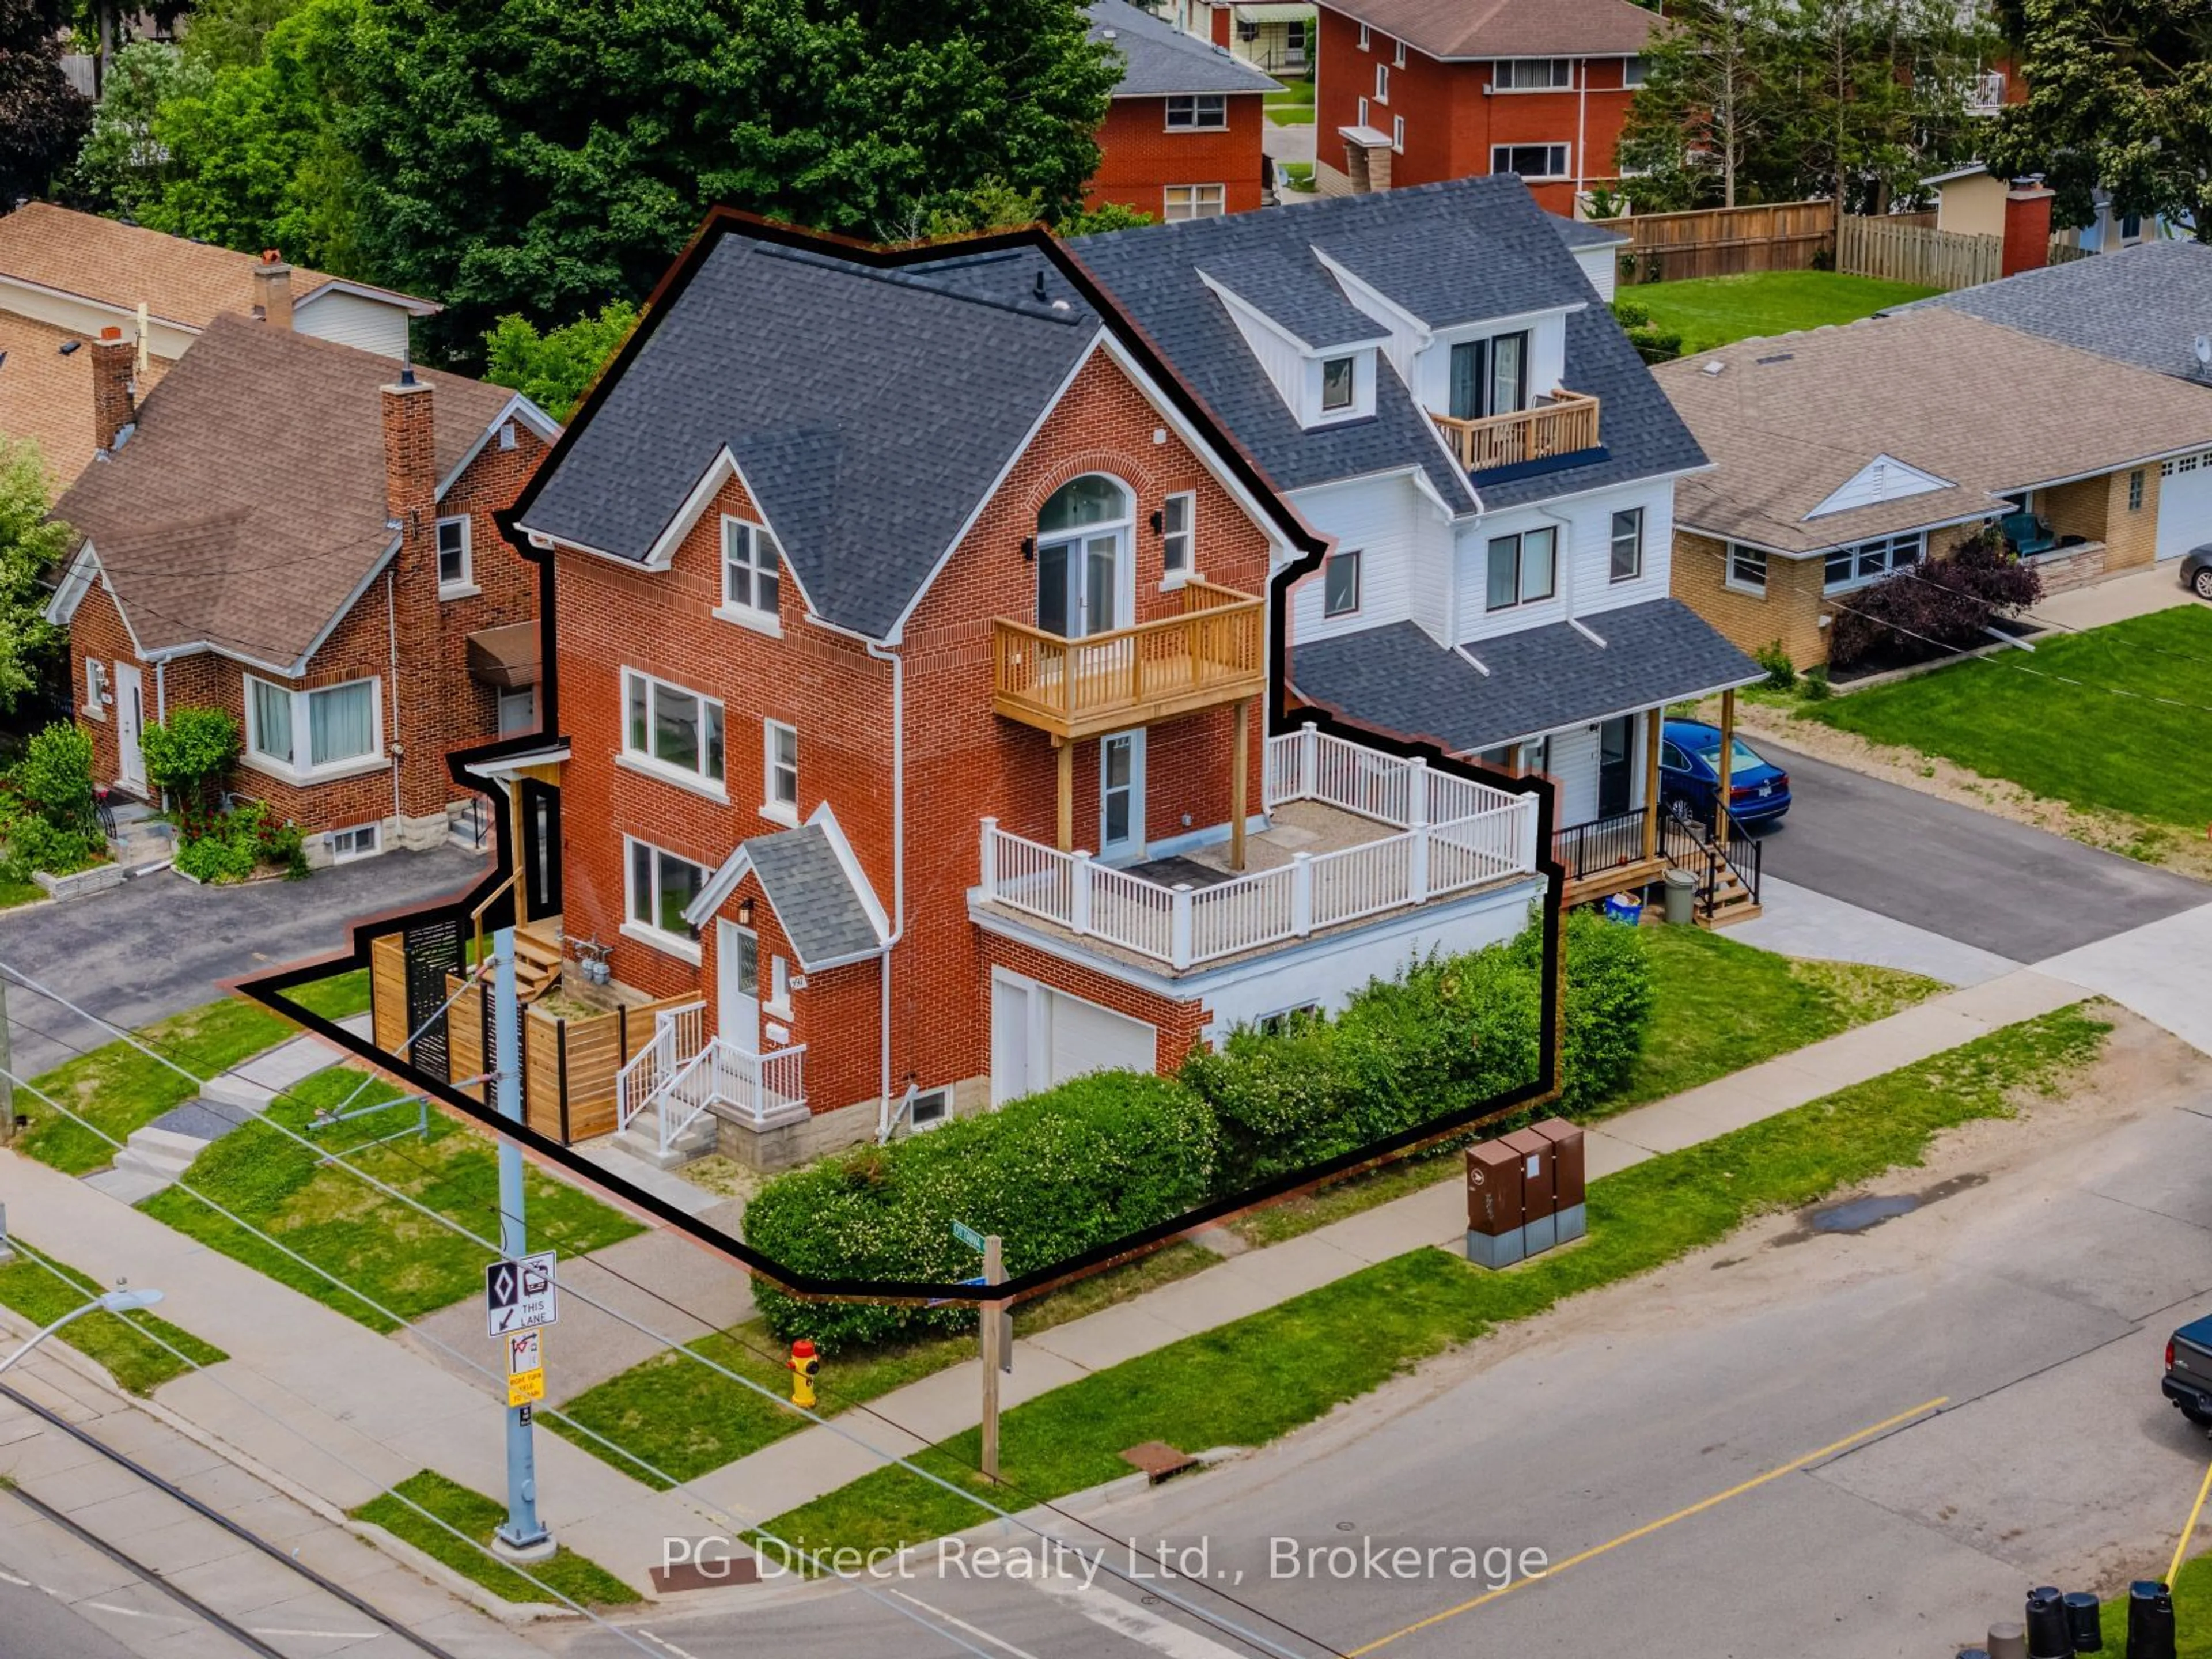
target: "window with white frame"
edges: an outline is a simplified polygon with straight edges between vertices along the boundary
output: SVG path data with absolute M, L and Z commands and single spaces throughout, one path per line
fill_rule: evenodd
M 1264 1014 L 1255 1021 L 1255 1030 L 1264 1036 L 1282 1036 L 1318 1021 L 1322 1014 L 1318 1003 L 1308 1002 Z
M 1323 577 L 1323 614 L 1326 618 L 1357 614 L 1361 605 L 1361 552 L 1357 549 L 1332 552 L 1325 562 Z
M 1190 574 L 1194 568 L 1194 493 L 1179 492 L 1165 496 L 1162 520 L 1163 570 L 1166 579 L 1178 580 Z
M 1615 582 L 1634 580 L 1642 574 L 1644 527 L 1644 510 L 1640 507 L 1613 512 L 1611 521 L 1609 579 Z
M 1220 184 L 1166 185 L 1164 193 L 1164 219 L 1170 222 L 1220 216 L 1225 212 L 1224 187 Z
M 106 708 L 109 686 L 109 676 L 106 664 L 98 659 L 88 657 L 85 661 L 86 692 L 85 713 L 91 718 L 103 720 L 106 719 Z
M 1767 555 L 1762 550 L 1730 543 L 1728 549 L 1723 585 L 1734 590 L 1764 597 L 1767 585 Z
M 1406 65 L 1406 47 L 1402 40 L 1393 40 L 1393 63 L 1395 67 L 1401 69 Z
M 1648 76 L 1648 58 L 1637 55 L 1623 61 L 1623 85 L 1631 88 L 1642 88 L 1646 82 Z
M 380 849 L 380 826 L 374 823 L 330 832 L 328 838 L 329 849 L 334 862 L 344 862 L 375 855 Z
M 1354 406 L 1357 391 L 1357 361 L 1352 356 L 1324 360 L 1321 366 L 1321 407 L 1324 413 L 1334 413 L 1349 410 Z
M 633 670 L 623 670 L 625 714 L 623 752 L 628 758 L 720 790 L 725 781 L 724 709 L 720 702 Z
M 1374 99 L 1376 102 L 1387 105 L 1389 99 L 1389 85 L 1390 66 L 1378 62 L 1376 66 Z
M 797 823 L 799 798 L 798 740 L 794 726 L 769 719 L 763 721 L 764 780 L 763 813 L 792 823 Z
M 707 869 L 647 842 L 628 836 L 627 915 L 629 926 L 675 944 L 687 957 L 696 951 L 696 931 L 684 915 L 711 876 Z
M 1171 94 L 1165 99 L 1165 127 L 1171 131 L 1212 131 L 1227 128 L 1225 94 Z
M 1557 531 L 1554 526 L 1544 526 L 1516 534 L 1493 538 L 1489 542 L 1486 610 L 1496 611 L 1548 599 L 1556 592 Z
M 1363 52 L 1370 51 L 1370 26 L 1364 22 L 1358 25 L 1358 49 Z
M 1518 91 L 1571 89 L 1573 85 L 1573 60 L 1568 58 L 1512 59 L 1501 61 L 1494 67 L 1492 84 L 1496 89 Z
M 1564 143 L 1499 144 L 1492 147 L 1491 171 L 1493 174 L 1515 173 L 1525 179 L 1538 180 L 1568 177 L 1571 168 L 1571 146 Z
M 1364 129 L 1370 125 L 1370 100 L 1363 95 L 1358 100 L 1356 125 Z
M 1825 558 L 1823 591 L 1832 592 L 1871 583 L 1896 570 L 1908 568 L 1921 562 L 1924 550 L 1924 532 L 1914 532 L 1829 550 Z
M 311 775 L 380 758 L 380 680 L 374 678 L 299 692 L 249 675 L 245 678 L 246 719 L 246 749 L 248 760 L 298 776 Z
M 438 519 L 435 527 L 438 582 L 441 593 L 472 587 L 472 564 L 471 520 L 464 515 Z
M 951 1090 L 941 1087 L 915 1093 L 908 1115 L 908 1122 L 916 1130 L 928 1129 L 947 1120 L 950 1114 Z
M 769 994 L 764 1006 L 767 1012 L 788 1018 L 792 1010 L 790 960 L 777 953 L 770 957 Z
M 1402 153 L 1404 148 L 1406 125 L 1405 118 L 1401 116 L 1393 118 L 1392 136 L 1392 147 L 1395 151 Z
M 779 612 L 781 556 L 775 538 L 764 526 L 732 517 L 723 518 L 723 580 L 722 613 L 738 620 L 773 627 Z
M 1549 738 L 1547 735 L 1516 744 L 1504 744 L 1479 752 L 1478 758 L 1482 764 L 1495 770 L 1516 775 L 1529 775 L 1543 774 L 1549 771 Z

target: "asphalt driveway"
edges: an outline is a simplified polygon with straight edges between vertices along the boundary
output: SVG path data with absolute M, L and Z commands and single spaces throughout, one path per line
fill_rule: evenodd
M 92 897 L 0 914 L 0 960 L 46 983 L 100 1017 L 137 1026 L 213 1000 L 221 981 L 345 946 L 350 923 L 465 890 L 488 868 L 488 861 L 447 847 L 427 852 L 394 854 L 325 869 L 305 882 L 275 881 L 229 888 L 201 887 L 165 871 Z M 16 987 L 8 998 L 15 1071 L 33 1076 L 68 1057 L 70 1045 L 95 1046 L 100 1038 L 72 1017 Z
M 2067 839 L 1820 762 L 1761 737 L 1754 746 L 1790 774 L 1793 804 L 1786 820 L 1763 836 L 1762 870 L 1790 883 L 2019 962 L 2035 963 L 2211 902 L 2211 886 Z

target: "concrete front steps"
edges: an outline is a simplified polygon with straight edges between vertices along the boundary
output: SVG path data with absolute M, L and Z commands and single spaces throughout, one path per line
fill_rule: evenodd
M 247 1104 L 237 1097 L 241 1092 L 234 1083 L 225 1092 L 234 1097 L 229 1100 L 215 1099 L 213 1084 L 208 1094 L 171 1110 L 131 1133 L 107 1170 L 87 1178 L 89 1185 L 126 1203 L 135 1204 L 176 1182 L 206 1147 L 248 1121 L 267 1103 Z
M 716 1143 L 716 1120 L 712 1110 L 702 1113 L 678 1135 L 666 1152 L 660 1148 L 660 1105 L 654 1103 L 641 1108 L 628 1127 L 611 1138 L 611 1146 L 658 1170 L 671 1170 L 714 1151 Z

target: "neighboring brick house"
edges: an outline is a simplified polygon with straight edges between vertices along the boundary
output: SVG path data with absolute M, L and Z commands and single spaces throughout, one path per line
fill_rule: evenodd
M 2207 530 L 2193 482 L 2212 446 L 2212 398 L 2180 380 L 1931 303 L 1843 326 L 1740 342 L 1663 365 L 1656 378 L 1716 465 L 1678 489 L 1673 591 L 1747 651 L 1778 644 L 1800 669 L 1828 660 L 1827 629 L 1856 592 L 1897 570 L 1913 568 L 1994 524 L 2057 589 L 2145 565 Z
M 561 915 L 571 988 L 623 999 L 695 997 L 623 1075 L 624 1143 L 665 1164 L 713 1145 L 757 1167 L 976 1109 L 1103 1066 L 1171 1071 L 1196 1042 L 1304 1006 L 1332 1006 L 1425 951 L 1477 949 L 1519 932 L 1536 896 L 1537 794 L 1316 731 L 1278 728 L 1271 580 L 1322 548 L 1056 243 L 1029 232 L 945 251 L 869 252 L 717 215 L 505 522 L 550 568 L 555 734 L 470 762 L 483 776 L 559 777 Z
M 54 508 L 78 538 L 47 611 L 70 631 L 70 675 L 101 783 L 145 794 L 143 726 L 184 707 L 222 707 L 240 720 L 246 746 L 231 787 L 305 828 L 315 861 L 442 842 L 457 794 L 445 764 L 448 751 L 534 726 L 538 573 L 510 547 L 490 515 L 512 501 L 558 429 L 533 404 L 507 389 L 444 374 L 408 370 L 384 356 L 289 331 L 276 321 L 222 314 L 142 402 L 133 391 L 134 343 L 115 328 L 88 346 L 98 454 Z
M 36 441 L 58 489 L 71 483 L 94 453 L 88 343 L 111 326 L 137 345 L 136 379 L 143 397 L 217 315 L 261 315 L 274 308 L 296 333 L 336 340 L 398 359 L 406 354 L 410 321 L 440 309 L 424 300 L 282 264 L 273 254 L 249 255 L 36 201 L 0 216 L 0 438 Z
M 1168 222 L 1244 211 L 1261 206 L 1267 163 L 1262 151 L 1263 96 L 1278 83 L 1223 49 L 1194 38 L 1124 0 L 1095 0 L 1088 8 L 1091 39 L 1110 45 L 1124 60 L 1123 74 L 1097 137 L 1102 160 L 1089 187 L 1088 204 L 1120 204 Z
M 1316 76 L 1317 182 L 1325 192 L 1355 193 L 1486 174 L 1517 173 L 1547 210 L 1569 215 L 1577 192 L 1618 179 L 1616 151 L 1659 14 L 1631 0 L 1338 0 L 1320 6 Z
M 1303 76 L 1311 72 L 1316 16 L 1311 0 L 1286 4 L 1283 0 L 1170 0 L 1166 9 L 1170 21 L 1185 33 L 1219 46 L 1273 76 Z

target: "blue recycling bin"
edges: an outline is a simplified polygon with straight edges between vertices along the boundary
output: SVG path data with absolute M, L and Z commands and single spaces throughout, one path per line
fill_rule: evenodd
M 1633 894 L 1613 895 L 1605 900 L 1602 906 L 1604 915 L 1609 920 L 1633 926 L 1639 925 L 1644 907 L 1643 901 Z

